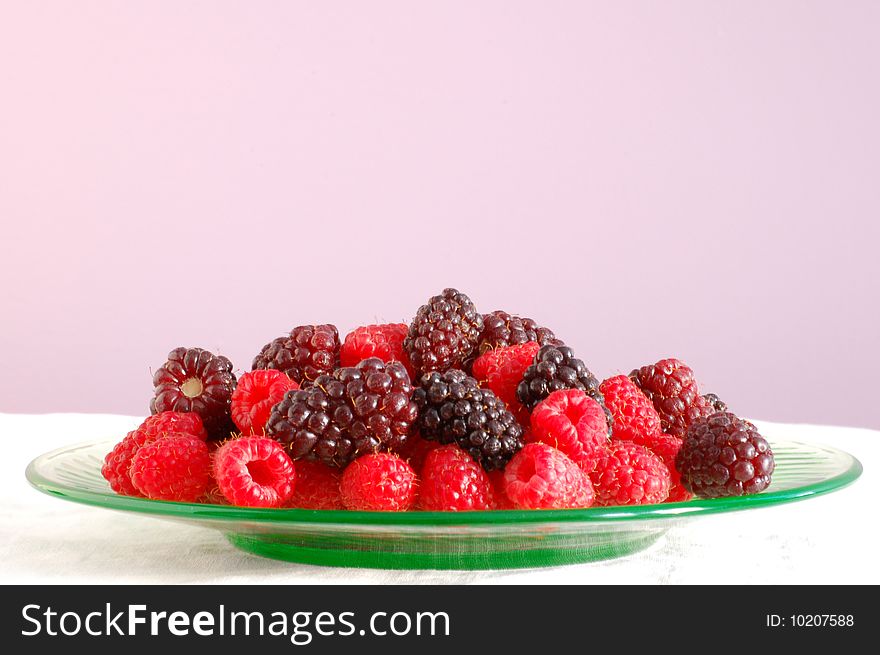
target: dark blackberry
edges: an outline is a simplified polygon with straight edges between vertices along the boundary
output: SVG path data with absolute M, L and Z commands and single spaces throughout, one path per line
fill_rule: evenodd
M 714 412 L 728 412 L 728 407 L 724 401 L 719 398 L 716 394 L 712 393 L 702 395 L 704 399 Z
M 689 426 L 697 419 L 706 416 L 713 411 L 706 399 L 700 394 L 693 370 L 678 359 L 663 359 L 652 365 L 644 366 L 630 373 L 630 378 L 652 402 L 661 419 L 661 426 L 664 432 L 680 438 L 684 437 Z
M 420 308 L 409 327 L 408 334 L 404 341 L 404 347 L 409 355 L 412 366 L 417 375 L 435 371 L 443 371 L 460 366 L 464 360 L 468 359 L 476 349 L 483 327 L 483 318 L 467 295 L 448 287 L 442 294 L 431 298 L 428 303 Z
M 412 396 L 419 409 L 418 427 L 423 438 L 445 444 L 456 443 L 487 470 L 503 469 L 512 456 L 524 446 L 523 430 L 505 404 L 489 390 L 480 388 L 477 380 L 458 369 L 451 369 L 441 373 L 435 371 L 424 375 Z
M 754 425 L 728 412 L 717 412 L 707 416 L 699 417 L 690 426 L 675 459 L 675 466 L 681 477 L 681 483 L 687 491 L 703 497 L 738 496 L 757 493 L 769 487 L 775 466 L 774 456 L 768 443 L 758 432 Z
M 155 414 L 166 411 L 193 412 L 200 416 L 210 439 L 224 439 L 237 429 L 230 418 L 231 397 L 236 385 L 236 378 L 232 371 L 232 364 L 229 359 L 200 348 L 188 348 L 180 347 L 170 351 L 167 361 L 153 374 L 154 396 L 150 404 L 151 413 Z
M 280 337 L 265 345 L 254 359 L 252 365 L 252 370 L 263 369 L 276 369 L 282 371 L 299 384 L 314 380 L 322 374 L 332 373 L 339 365 L 340 342 L 337 328 L 333 324 L 299 326 L 292 329 L 288 336 Z
M 600 384 L 598 380 L 580 359 L 575 358 L 572 349 L 567 346 L 544 345 L 537 353 L 533 363 L 525 372 L 517 388 L 517 398 L 530 410 L 553 392 L 562 389 L 580 389 L 598 402 L 604 408 L 610 431 L 613 419 L 610 412 L 604 404 L 604 398 L 599 388 Z
M 360 455 L 382 451 L 398 451 L 405 445 L 410 428 L 417 418 L 417 408 L 411 397 L 413 391 L 409 376 L 403 364 L 395 361 L 386 364 L 377 358 L 369 358 L 352 367 L 337 368 L 332 374 L 321 375 L 305 388 L 288 392 L 280 403 L 274 406 L 266 428 L 267 435 L 284 444 L 293 459 L 307 458 L 320 461 L 330 466 L 342 468 Z
M 479 354 L 495 349 L 530 342 L 536 342 L 541 346 L 550 344 L 557 346 L 564 345 L 562 341 L 556 338 L 553 332 L 547 328 L 541 327 L 532 319 L 513 316 L 501 310 L 497 310 L 483 316 L 484 327 L 479 342 L 478 348 Z

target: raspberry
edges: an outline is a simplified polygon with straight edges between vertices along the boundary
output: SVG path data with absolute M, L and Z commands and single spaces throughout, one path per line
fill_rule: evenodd
M 683 440 L 662 432 L 660 418 L 651 402 L 627 376 L 620 375 L 605 380 L 600 387 L 606 403 L 614 418 L 613 439 L 635 443 L 645 447 L 662 459 L 670 474 L 670 490 L 665 502 L 680 502 L 688 500 L 693 496 L 681 485 L 680 476 L 674 466 L 675 459 Z
M 292 329 L 288 335 L 277 338 L 265 345 L 254 359 L 251 370 L 270 369 L 280 370 L 297 383 L 304 386 L 306 381 L 311 381 L 324 374 L 329 374 L 339 366 L 340 345 L 337 328 L 331 324 L 298 326 Z
M 425 374 L 413 394 L 413 399 L 419 408 L 418 425 L 422 437 L 445 444 L 456 443 L 487 470 L 503 468 L 516 451 L 523 446 L 522 429 L 506 406 L 489 389 L 480 389 L 477 380 L 456 369 L 451 369 L 443 373 L 437 372 Z
M 250 436 L 230 440 L 217 450 L 214 456 L 213 472 L 218 486 L 224 497 L 232 504 L 237 506 L 270 508 L 281 507 L 291 496 L 295 488 L 296 472 L 294 464 L 282 447 L 274 440 L 263 437 Z
M 504 487 L 506 496 L 517 509 L 555 509 L 588 507 L 592 504 L 594 495 L 590 480 L 586 473 L 562 452 L 548 445 L 541 443 L 529 443 L 511 459 L 504 472 Z
M 675 466 L 675 459 L 684 441 L 676 437 L 660 432 L 644 438 L 633 441 L 642 445 L 661 458 L 669 471 L 671 483 L 669 494 L 664 502 L 681 502 L 689 500 L 694 496 L 681 484 L 681 477 Z
M 136 440 L 129 436 L 134 433 L 130 433 L 127 437 L 115 445 L 113 449 L 105 457 L 101 472 L 103 477 L 108 481 L 112 490 L 120 495 L 140 497 L 142 495 L 131 481 L 130 475 L 131 461 L 137 453 L 140 447 Z
M 595 462 L 608 444 L 608 427 L 604 410 L 600 404 L 579 389 L 565 389 L 554 392 L 535 406 L 530 419 L 530 429 L 526 437 L 527 442 L 540 442 L 553 446 L 564 453 L 585 470 L 589 472 L 591 462 Z
M 670 472 L 660 457 L 641 445 L 628 441 L 613 440 L 609 445 L 606 454 L 599 458 L 590 474 L 598 505 L 638 505 L 660 503 L 667 499 L 671 485 Z
M 332 375 L 320 375 L 309 387 L 289 392 L 273 409 L 266 428 L 267 435 L 285 445 L 294 459 L 306 458 L 320 460 L 327 465 L 341 468 L 359 456 L 372 452 L 402 449 L 417 415 L 417 405 L 411 400 L 412 388 L 406 369 L 401 362 L 384 363 L 379 358 L 368 358 L 356 366 L 337 369 Z
M 517 397 L 517 387 L 525 371 L 532 363 L 535 355 L 540 347 L 538 343 L 531 342 L 489 350 L 477 358 L 473 363 L 472 368 L 473 376 L 491 390 L 504 402 L 520 423 L 524 425 L 528 424 L 529 410 L 524 407 Z
M 180 348 L 170 351 L 167 362 L 154 373 L 153 380 L 155 394 L 150 405 L 151 413 L 156 414 L 167 411 L 192 412 L 200 415 L 210 439 L 226 439 L 234 429 L 230 414 L 231 398 L 237 380 L 232 371 L 232 363 L 225 356 L 218 356 L 200 348 Z
M 431 298 L 426 305 L 421 307 L 410 325 L 404 344 L 414 371 L 419 375 L 434 371 L 443 371 L 460 366 L 464 360 L 470 357 L 475 350 L 483 328 L 483 319 L 468 296 L 452 288 L 446 288 L 442 294 Z
M 702 396 L 711 409 L 712 412 L 728 412 L 728 405 L 716 395 L 717 394 L 709 393 Z
M 173 433 L 145 445 L 137 450 L 131 462 L 130 475 L 132 484 L 144 496 L 151 499 L 185 502 L 195 502 L 208 491 L 212 485 L 210 456 L 205 442 L 189 435 Z
M 404 348 L 403 343 L 408 331 L 408 326 L 404 324 L 387 324 L 383 325 L 370 325 L 357 328 L 346 336 L 340 350 L 340 365 L 344 367 L 357 365 L 360 361 L 373 357 L 377 357 L 385 362 L 396 361 L 403 363 L 412 379 L 414 375 L 407 352 Z
M 208 436 L 200 416 L 193 412 L 164 411 L 146 418 L 134 432 L 129 434 L 137 439 L 140 445 L 144 445 L 170 433 L 182 433 L 199 439 L 203 441 L 207 440 Z
M 662 430 L 679 438 L 686 436 L 687 429 L 693 421 L 710 413 L 711 409 L 699 392 L 692 369 L 678 359 L 665 359 L 633 371 L 629 376 L 633 381 L 652 402 L 660 417 Z
M 536 354 L 532 364 L 527 368 L 517 388 L 517 397 L 526 408 L 531 409 L 554 391 L 565 389 L 580 389 L 604 407 L 604 400 L 599 388 L 599 382 L 580 359 L 575 358 L 572 349 L 566 346 L 544 345 Z M 610 436 L 612 420 L 610 413 L 606 412 Z
M 422 509 L 429 511 L 452 511 L 485 510 L 491 509 L 495 504 L 492 484 L 486 472 L 466 453 L 454 444 L 437 448 L 428 453 L 421 475 L 419 502 Z
M 661 432 L 661 420 L 652 403 L 628 377 L 623 375 L 619 375 L 606 379 L 600 386 L 600 390 L 603 394 L 605 405 L 609 410 L 613 418 L 612 437 L 623 440 L 635 440 L 640 437 Z
M 122 495 L 142 496 L 131 482 L 130 475 L 131 460 L 141 447 L 169 434 L 184 434 L 205 441 L 207 435 L 200 417 L 194 413 L 175 412 L 167 411 L 148 417 L 137 429 L 129 433 L 105 458 L 102 468 L 102 476 L 110 482 L 111 489 Z
M 532 342 L 536 342 L 541 346 L 549 344 L 558 346 L 563 344 L 550 329 L 538 326 L 534 320 L 511 315 L 501 310 L 497 310 L 483 316 L 484 327 L 479 340 L 478 353 L 483 354 L 492 350 Z
M 515 509 L 515 507 L 508 497 L 505 490 L 504 470 L 495 470 L 487 472 L 493 487 L 493 496 L 495 503 L 492 509 L 503 510 Z
M 770 446 L 753 425 L 728 412 L 719 412 L 697 420 L 690 427 L 675 462 L 685 489 L 699 496 L 708 497 L 733 496 L 758 493 L 769 486 L 775 466 L 775 460 Z
M 344 507 L 353 510 L 376 511 L 405 511 L 411 508 L 415 502 L 417 491 L 417 477 L 411 466 L 395 454 L 388 453 L 377 453 L 364 456 L 352 462 L 344 471 L 341 478 L 340 491 Z
M 403 448 L 398 451 L 399 456 L 406 460 L 413 468 L 417 473 L 421 471 L 427 456 L 431 451 L 442 446 L 437 442 L 424 439 L 416 431 L 409 436 Z
M 300 460 L 295 463 L 296 473 L 296 480 L 294 492 L 287 504 L 290 507 L 319 510 L 328 510 L 343 509 L 339 488 L 341 476 L 339 470 L 328 467 L 322 463 L 305 460 Z
M 258 434 L 263 434 L 273 406 L 279 402 L 289 390 L 295 390 L 299 388 L 298 384 L 281 371 L 275 370 L 256 370 L 243 374 L 239 380 L 231 400 L 231 415 L 236 425 L 243 435 Z

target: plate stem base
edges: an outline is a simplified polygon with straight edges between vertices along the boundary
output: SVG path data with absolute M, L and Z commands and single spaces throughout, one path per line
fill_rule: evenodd
M 476 552 L 459 552 L 440 549 L 409 552 L 397 550 L 392 547 L 387 550 L 353 550 L 350 544 L 344 548 L 322 547 L 293 543 L 276 535 L 226 534 L 227 539 L 236 547 L 244 551 L 264 557 L 291 562 L 315 565 L 354 568 L 399 569 L 474 570 L 531 568 L 593 562 L 621 557 L 643 550 L 654 543 L 666 530 L 653 530 L 646 533 L 638 533 L 629 538 L 620 535 L 613 542 L 560 548 L 559 543 L 549 543 L 542 547 L 530 547 L 525 544 L 518 548 L 505 550 L 489 549 Z

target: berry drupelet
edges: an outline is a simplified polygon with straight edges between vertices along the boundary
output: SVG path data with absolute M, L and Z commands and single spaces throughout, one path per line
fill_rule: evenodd
M 236 378 L 232 371 L 232 364 L 229 359 L 200 348 L 188 348 L 180 347 L 171 351 L 166 362 L 153 374 L 154 396 L 150 404 L 151 414 L 168 411 L 183 412 L 193 412 L 199 414 L 210 439 L 227 439 L 235 429 L 230 412 L 232 394 L 236 385 Z
M 331 373 L 339 366 L 340 342 L 337 328 L 332 324 L 299 326 L 292 329 L 289 335 L 277 338 L 264 346 L 252 362 L 252 370 L 265 369 L 278 369 L 300 385 L 314 380 L 321 375 Z
M 412 386 L 406 369 L 401 362 L 384 363 L 379 358 L 367 358 L 354 367 L 343 367 L 315 379 L 308 387 L 288 392 L 273 409 L 266 427 L 266 434 L 285 445 L 294 459 L 306 458 L 320 461 L 329 466 L 341 468 L 364 454 L 382 451 L 398 451 L 405 445 L 410 429 L 417 416 L 417 406 L 412 400 Z
M 425 374 L 412 396 L 419 409 L 418 425 L 422 438 L 446 444 L 456 443 L 487 470 L 502 469 L 514 454 L 524 446 L 523 430 L 505 404 L 490 390 L 480 388 L 477 380 L 456 369 L 451 369 L 443 373 L 435 372 Z
M 434 371 L 445 371 L 452 368 L 457 368 L 474 353 L 483 330 L 483 318 L 468 296 L 452 288 L 446 288 L 441 295 L 432 297 L 427 304 L 421 307 L 410 325 L 404 344 L 414 372 L 418 375 Z

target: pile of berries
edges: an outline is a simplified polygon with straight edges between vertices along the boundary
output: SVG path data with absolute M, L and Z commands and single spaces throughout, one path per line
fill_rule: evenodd
M 666 359 L 600 382 L 573 349 L 535 321 L 498 310 L 482 315 L 467 295 L 449 288 L 420 307 L 411 323 L 359 326 L 340 340 L 337 328 L 329 324 L 300 326 L 266 344 L 255 357 L 250 370 L 236 377 L 230 360 L 200 348 L 176 348 L 153 376 L 152 414 L 105 457 L 102 473 L 115 493 L 165 501 L 214 503 L 253 507 L 361 511 L 547 509 L 682 502 L 694 497 L 736 496 L 761 492 L 770 484 L 775 462 L 769 445 L 752 424 L 732 414 L 717 395 L 701 393 L 692 370 L 680 360 Z

